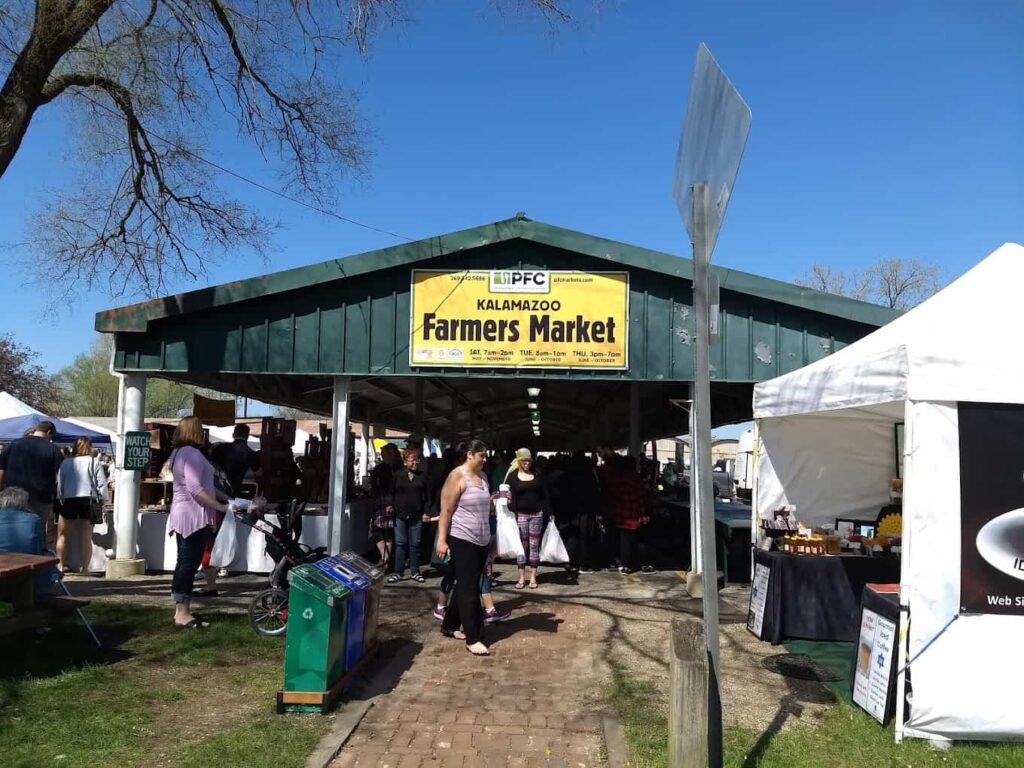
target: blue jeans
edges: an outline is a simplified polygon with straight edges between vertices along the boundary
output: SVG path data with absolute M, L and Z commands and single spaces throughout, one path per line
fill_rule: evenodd
M 200 529 L 187 537 L 176 534 L 178 548 L 176 565 L 172 579 L 171 586 L 172 599 L 176 603 L 190 603 L 193 590 L 195 575 L 201 564 L 207 542 L 213 535 L 213 529 L 207 526 Z
M 395 547 L 395 565 L 394 574 L 403 575 L 408 558 L 411 575 L 418 575 L 420 566 L 420 548 L 423 523 L 421 519 L 408 519 L 396 518 L 394 531 Z

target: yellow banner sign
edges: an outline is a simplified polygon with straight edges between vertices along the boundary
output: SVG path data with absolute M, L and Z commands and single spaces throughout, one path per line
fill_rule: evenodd
M 413 367 L 564 368 L 628 369 L 628 274 L 522 270 L 468 271 L 412 271 L 410 362 Z

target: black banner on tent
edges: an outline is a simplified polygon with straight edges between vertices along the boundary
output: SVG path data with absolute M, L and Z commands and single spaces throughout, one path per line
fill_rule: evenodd
M 958 403 L 961 500 L 961 613 L 971 613 L 1024 615 L 1024 405 L 964 403 Z

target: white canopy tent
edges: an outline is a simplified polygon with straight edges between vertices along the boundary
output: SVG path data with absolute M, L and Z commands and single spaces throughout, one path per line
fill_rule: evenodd
M 35 414 L 39 412 L 4 390 L 0 394 L 0 420 L 10 418 Z
M 1024 616 L 961 613 L 961 516 L 959 403 L 1024 404 L 1024 358 L 1014 344 L 1024 277 L 1024 247 L 1007 243 L 948 287 L 913 310 L 848 347 L 809 366 L 755 386 L 753 408 L 759 435 L 754 515 L 766 517 L 782 505 L 795 504 L 797 519 L 813 526 L 833 522 L 838 517 L 873 519 L 881 506 L 889 502 L 889 482 L 896 474 L 895 424 L 903 423 L 904 520 L 901 590 L 901 669 L 909 657 L 913 690 L 906 722 L 901 704 L 907 677 L 898 678 L 896 737 L 993 740 L 1024 739 L 1024 713 L 1015 696 L 1024 686 L 1024 665 L 1018 663 Z

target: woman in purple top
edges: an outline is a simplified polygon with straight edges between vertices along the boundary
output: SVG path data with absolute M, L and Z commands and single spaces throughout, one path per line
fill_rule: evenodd
M 475 440 L 460 445 L 456 452 L 464 462 L 450 473 L 441 491 L 440 515 L 437 544 L 437 555 L 442 561 L 449 557 L 456 581 L 454 595 L 447 608 L 442 625 L 442 634 L 465 640 L 469 653 L 480 656 L 489 655 L 489 649 L 483 642 L 484 619 L 481 607 L 480 580 L 486 563 L 491 536 L 489 522 L 491 500 L 488 482 L 483 470 L 487 448 L 481 441 Z
M 171 584 L 172 597 L 175 603 L 174 624 L 182 628 L 198 629 L 209 625 L 193 615 L 190 610 L 195 574 L 200 565 L 208 540 L 212 537 L 216 520 L 215 512 L 228 512 L 227 498 L 214 489 L 214 468 L 200 450 L 204 440 L 203 427 L 198 417 L 189 417 L 182 420 L 175 430 L 172 440 L 171 468 L 173 479 L 173 496 L 170 511 L 169 530 L 175 533 L 178 547 L 177 560 Z M 216 594 L 213 590 L 216 569 L 208 569 L 208 594 Z

